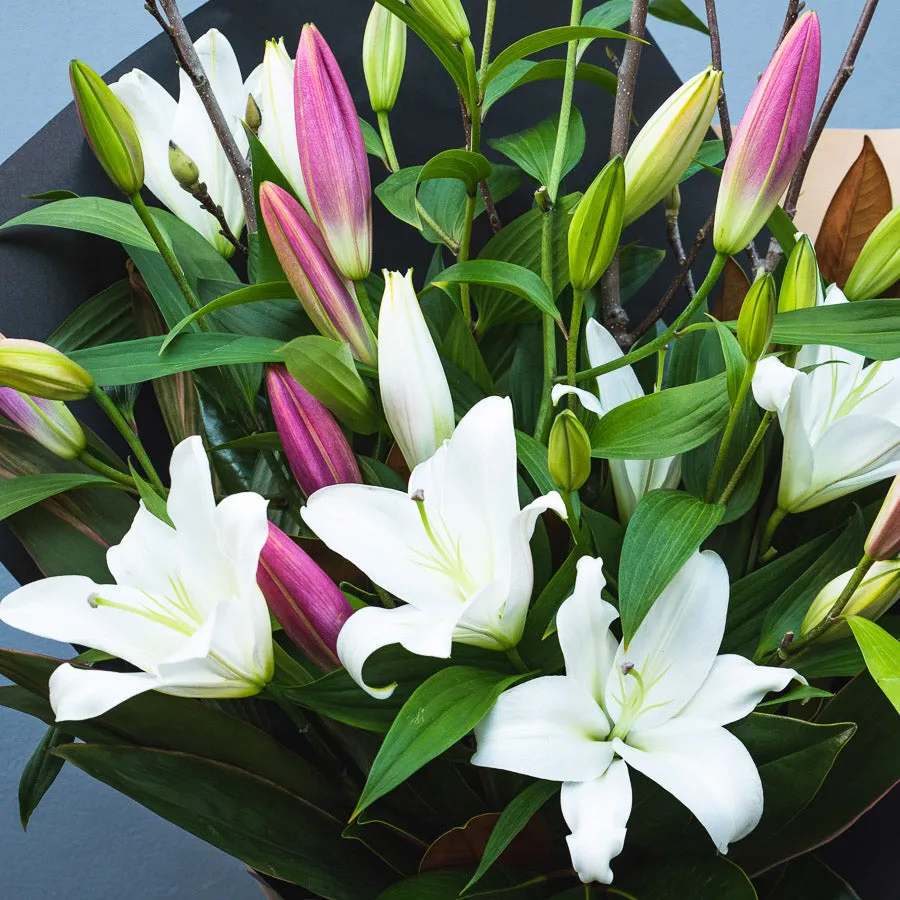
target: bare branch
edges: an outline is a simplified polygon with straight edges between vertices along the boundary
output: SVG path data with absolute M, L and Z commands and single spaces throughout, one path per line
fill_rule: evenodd
M 680 191 L 676 185 L 665 204 L 666 226 L 667 238 L 677 262 L 680 268 L 684 264 L 686 257 L 682 242 L 679 223 L 680 201 Z M 695 287 L 692 275 L 689 268 L 683 282 L 689 301 L 695 297 Z
M 190 191 L 202 208 L 216 219 L 220 227 L 220 234 L 234 246 L 236 250 L 246 257 L 248 252 L 247 247 L 232 232 L 222 207 L 215 202 L 209 193 L 205 182 L 200 182 L 194 191 Z
M 778 41 L 776 46 L 780 46 L 805 6 L 804 0 L 789 0 L 784 22 Z
M 714 69 L 723 73 L 723 68 L 720 37 L 715 0 L 706 0 L 707 21 L 710 39 L 711 59 Z M 732 131 L 723 78 L 718 99 L 718 107 L 720 122 L 726 155 L 732 143 Z

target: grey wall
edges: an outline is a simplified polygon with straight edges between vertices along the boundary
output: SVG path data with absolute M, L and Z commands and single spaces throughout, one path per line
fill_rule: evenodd
M 33 819 L 27 836 L 22 833 L 17 817 L 16 786 L 22 766 L 43 732 L 42 725 L 0 708 L 0 869 L 3 873 L 4 896 L 26 900 L 74 896 L 97 900 L 118 900 L 126 895 L 141 900 L 243 900 L 260 896 L 239 865 L 68 766 Z M 80 57 L 103 72 L 155 34 L 156 27 L 137 0 L 0 0 L 0 84 L 4 85 L 3 126 L 0 135 L 0 162 L 7 157 L 69 101 L 66 67 L 69 58 Z M 867 47 L 831 123 L 840 127 L 900 127 L 900 101 L 896 87 L 896 64 L 890 40 L 900 32 L 900 11 L 896 2 L 887 2 L 879 9 Z M 773 46 L 782 22 L 783 0 L 719 0 L 723 47 L 732 117 L 737 121 Z M 863 0 L 822 0 L 817 4 L 824 30 L 824 83 L 831 80 Z M 684 78 L 703 68 L 708 59 L 708 43 L 702 35 L 653 21 L 653 34 Z M 0 645 L 64 656 L 65 649 L 0 626 Z M 0 570 L 0 597 L 11 589 L 11 580 Z M 187 12 L 201 5 L 200 0 L 183 0 L 182 7 Z M 703 0 L 689 0 L 689 4 L 702 18 Z M 298 25 L 302 18 L 302 0 L 298 0 Z

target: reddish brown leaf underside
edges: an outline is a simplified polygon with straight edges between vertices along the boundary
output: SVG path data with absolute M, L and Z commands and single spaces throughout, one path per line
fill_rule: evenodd
M 736 320 L 750 286 L 748 277 L 742 268 L 733 258 L 728 258 L 723 274 L 723 288 L 712 309 L 712 314 L 721 321 L 729 321 Z

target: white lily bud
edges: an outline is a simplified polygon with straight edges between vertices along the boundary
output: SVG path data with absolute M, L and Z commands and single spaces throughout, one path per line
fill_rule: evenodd
M 388 424 L 410 469 L 434 455 L 435 451 L 452 435 L 455 425 L 454 410 L 448 382 L 435 346 L 417 299 L 410 271 L 404 276 L 397 272 L 385 272 L 385 290 L 379 314 L 379 378 L 381 397 Z
M 394 107 L 405 67 L 407 39 L 407 25 L 376 1 L 370 14 L 365 31 L 363 49 L 363 63 L 365 78 L 368 87 L 371 107 L 374 112 L 390 112 Z

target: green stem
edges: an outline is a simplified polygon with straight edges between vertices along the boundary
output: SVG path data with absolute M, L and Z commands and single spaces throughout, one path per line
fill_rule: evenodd
M 607 363 L 576 373 L 575 378 L 576 384 L 634 363 L 657 352 L 662 348 L 688 324 L 697 311 L 701 308 L 722 272 L 728 258 L 726 254 L 717 253 L 704 282 L 700 285 L 694 298 L 686 308 L 664 332 L 656 338 L 622 356 Z
M 166 496 L 166 490 L 142 444 L 110 397 L 100 388 L 95 385 L 91 390 L 91 394 L 94 399 L 107 415 L 123 437 L 144 471 L 153 487 L 159 492 L 162 497 Z
M 567 384 L 574 386 L 577 366 L 577 353 L 581 322 L 583 314 L 585 291 L 573 288 L 573 303 L 569 334 L 566 351 L 567 365 Z M 570 394 L 570 408 L 575 409 L 575 396 Z
M 379 130 L 386 153 L 390 170 L 393 174 L 401 168 L 398 160 L 391 133 L 389 119 L 389 115 L 387 111 L 378 111 L 377 116 Z
M 201 307 L 201 303 L 188 282 L 179 262 L 166 241 L 152 215 L 138 192 L 130 196 L 129 200 L 157 248 L 175 280 L 180 291 L 191 310 L 197 312 Z M 200 328 L 204 327 L 201 320 Z
M 787 515 L 787 511 L 778 506 L 773 512 L 769 518 L 765 527 L 760 544 L 759 559 L 762 563 L 772 558 L 775 554 L 772 544 L 775 532 L 780 524 Z
M 705 499 L 707 503 L 711 503 L 715 494 L 738 421 L 741 412 L 751 385 L 756 364 L 748 362 L 736 396 L 730 410 L 728 419 L 719 448 L 706 493 Z
M 458 255 L 460 249 L 460 245 L 441 226 L 428 212 L 418 199 L 416 201 L 416 210 L 421 220 L 431 228 L 454 255 Z
M 469 83 L 469 97 L 466 102 L 469 124 L 469 150 L 475 153 L 480 151 L 481 119 L 481 109 L 479 101 L 480 87 L 474 48 L 468 37 L 462 45 Z M 459 262 L 469 261 L 472 232 L 476 208 L 477 188 L 473 188 L 471 195 L 467 197 L 462 237 L 457 258 Z M 466 283 L 461 283 L 461 302 L 463 315 L 467 326 L 471 329 L 472 317 L 470 286 Z
M 136 485 L 132 477 L 106 464 L 91 454 L 86 449 L 79 455 L 78 459 L 82 464 L 133 491 L 137 491 Z
M 725 505 L 737 486 L 754 457 L 773 419 L 775 414 L 771 412 L 766 412 L 763 417 L 745 453 L 728 483 L 717 501 L 718 505 Z
M 367 289 L 363 280 L 354 282 L 358 302 L 364 318 L 366 322 L 372 331 L 373 335 L 377 333 L 377 318 L 371 303 Z
M 479 73 L 479 106 L 483 96 L 483 82 L 490 60 L 491 46 L 496 14 L 497 0 L 487 0 L 487 7 L 481 58 L 481 63 Z
M 570 41 L 568 47 L 558 128 L 549 182 L 547 186 L 551 201 L 556 201 L 565 160 L 574 89 L 578 41 Z M 583 0 L 572 0 L 570 26 L 577 26 L 581 24 Z
M 531 671 L 516 648 L 512 647 L 507 650 L 506 653 L 507 657 L 518 671 L 523 674 Z
M 556 345 L 555 324 L 551 316 L 544 314 L 542 318 L 543 376 L 541 399 L 535 430 L 535 437 L 545 444 L 550 432 L 552 414 L 552 405 L 551 394 L 556 371 Z M 544 281 L 552 290 L 553 280 L 553 243 L 552 238 L 555 213 L 552 206 L 542 216 L 541 274 Z
M 476 203 L 476 194 L 471 194 L 467 199 L 463 233 L 457 258 L 459 262 L 465 262 L 469 260 L 472 234 Z M 463 316 L 467 326 L 471 329 L 472 321 L 472 314 L 470 294 L 470 285 L 464 281 L 460 286 L 461 290 L 461 300 Z

